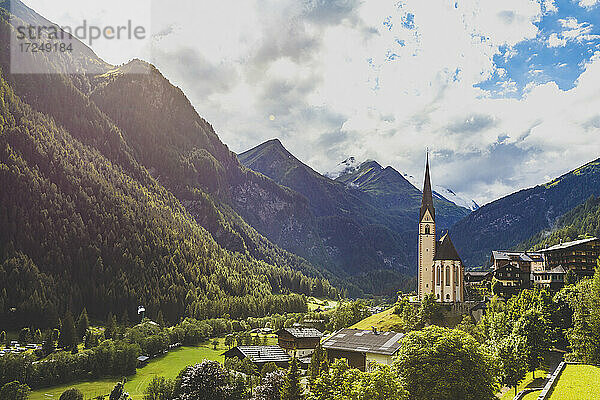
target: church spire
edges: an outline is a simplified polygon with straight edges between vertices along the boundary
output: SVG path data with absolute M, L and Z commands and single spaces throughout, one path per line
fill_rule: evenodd
M 431 186 L 429 164 L 429 151 L 427 151 L 427 156 L 425 176 L 422 201 L 420 212 L 420 220 L 422 220 L 426 210 L 429 210 L 431 216 L 435 221 L 435 212 L 433 204 L 433 199 Z

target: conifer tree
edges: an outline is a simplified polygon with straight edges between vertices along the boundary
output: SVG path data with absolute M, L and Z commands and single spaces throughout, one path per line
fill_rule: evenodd
M 320 344 L 316 348 L 311 358 L 311 362 L 308 369 L 308 376 L 309 381 L 312 385 L 316 379 L 320 376 L 322 371 L 327 368 L 327 359 L 325 351 Z
M 156 321 L 161 327 L 165 327 L 165 323 L 164 318 L 162 311 L 163 310 L 159 310 L 157 316 Z
M 295 356 L 291 361 L 281 392 L 281 400 L 302 400 L 305 398 L 304 396 L 302 387 L 300 383 L 300 376 L 299 365 L 298 361 Z
M 59 345 L 65 349 L 72 350 L 77 346 L 75 325 L 73 319 L 71 312 L 67 312 L 61 323 L 61 327 L 59 341 Z
M 107 321 L 104 333 L 106 339 L 113 339 L 116 332 L 116 320 L 115 316 L 111 313 L 110 313 L 107 319 Z
M 84 308 L 81 313 L 77 321 L 77 341 L 80 342 L 86 333 L 88 328 L 89 328 L 89 321 L 86 308 Z

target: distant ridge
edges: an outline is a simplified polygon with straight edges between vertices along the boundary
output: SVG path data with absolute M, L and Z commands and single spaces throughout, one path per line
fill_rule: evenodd
M 522 190 L 485 205 L 455 225 L 450 231 L 455 245 L 466 265 L 481 265 L 487 263 L 491 250 L 508 249 L 528 239 L 539 232 L 552 229 L 559 217 L 586 201 L 591 195 L 600 196 L 600 158 L 584 165 L 545 184 Z

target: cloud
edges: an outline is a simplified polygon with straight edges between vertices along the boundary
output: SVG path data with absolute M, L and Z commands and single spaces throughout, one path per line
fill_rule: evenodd
M 557 33 L 555 32 L 549 36 L 548 41 L 548 46 L 551 47 L 562 47 L 566 46 L 567 42 L 567 41 L 563 36 L 559 37 Z
M 600 4 L 600 0 L 579 0 L 578 3 L 581 7 L 589 9 L 593 8 L 599 4 Z
M 280 137 L 291 152 L 317 170 L 325 173 L 351 154 L 360 160 L 373 159 L 414 176 L 422 176 L 424 148 L 431 147 L 433 180 L 481 203 L 559 175 L 600 155 L 600 116 L 600 59 L 598 33 L 594 18 L 598 1 L 584 0 L 571 7 L 551 0 L 453 0 L 392 0 L 370 1 L 346 0 L 263 0 L 204 2 L 182 0 L 176 3 L 153 1 L 153 46 L 146 55 L 172 83 L 182 88 L 201 115 L 213 124 L 219 136 L 233 151 L 240 152 L 274 137 Z M 86 7 L 82 1 L 72 7 Z
M 447 127 L 448 131 L 455 133 L 475 133 L 480 132 L 487 129 L 491 127 L 495 124 L 495 120 L 493 116 L 485 115 L 479 115 L 475 114 L 469 116 L 465 119 L 458 121 L 454 122 Z

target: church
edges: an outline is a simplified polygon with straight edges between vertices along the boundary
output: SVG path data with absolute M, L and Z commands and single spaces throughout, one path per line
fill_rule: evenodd
M 464 301 L 464 268 L 461 260 L 447 232 L 438 242 L 436 235 L 435 212 L 430 178 L 429 156 L 427 155 L 425 178 L 419 220 L 418 247 L 418 297 L 421 301 L 425 295 L 432 293 L 437 302 L 452 303 L 459 303 Z

